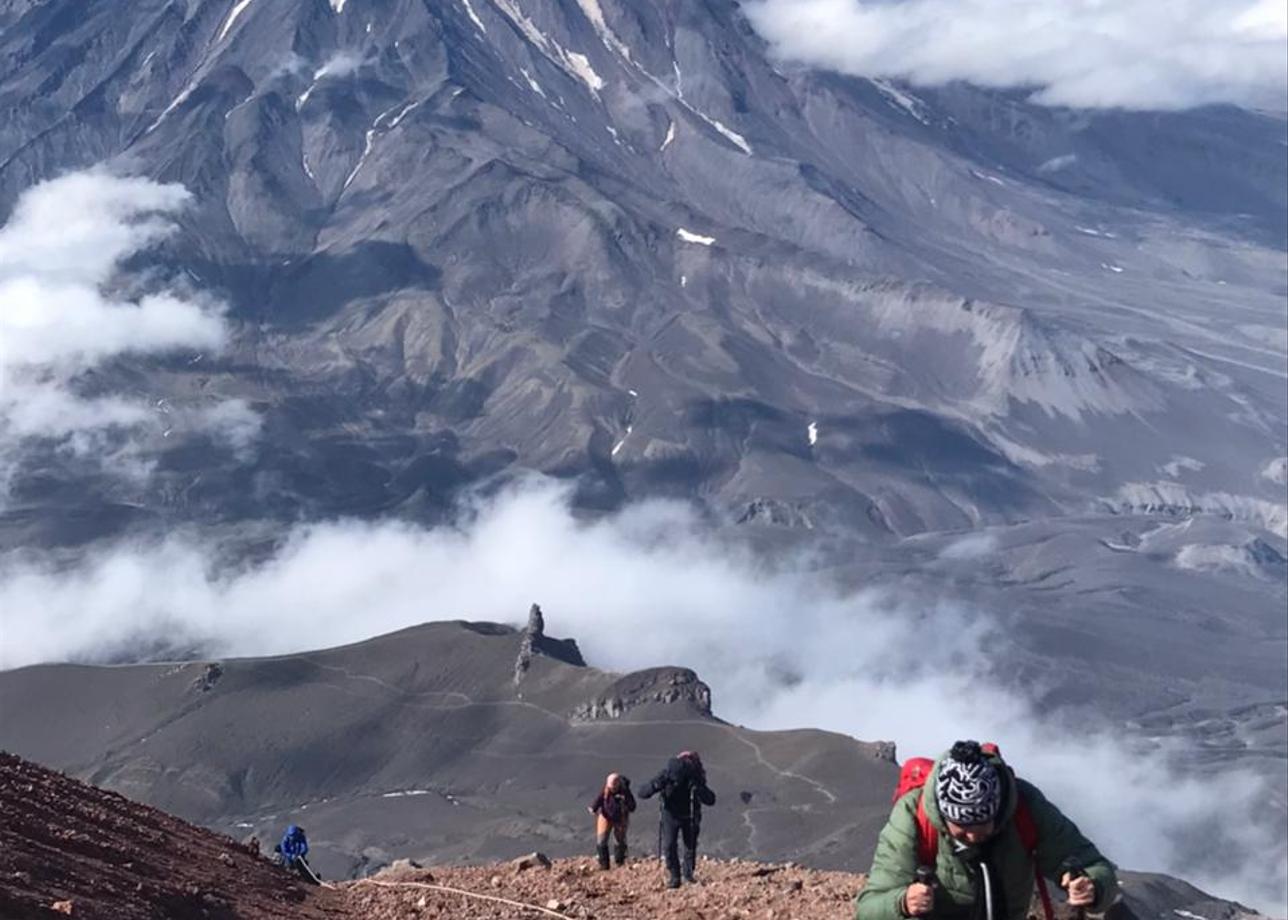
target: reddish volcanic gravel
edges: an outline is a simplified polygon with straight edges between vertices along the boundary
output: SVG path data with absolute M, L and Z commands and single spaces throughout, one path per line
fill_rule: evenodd
M 403 860 L 368 880 L 309 886 L 229 838 L 0 752 L 0 920 L 71 917 L 86 920 L 454 920 L 774 920 L 849 920 L 853 915 L 852 900 L 864 881 L 863 875 L 810 870 L 791 864 L 766 864 L 737 860 L 699 860 L 697 883 L 673 891 L 664 889 L 662 867 L 656 859 L 636 858 L 623 867 L 600 872 L 591 858 L 550 861 L 538 854 L 511 863 L 469 867 L 420 867 Z
M 166 814 L 0 752 L 0 918 L 7 920 L 68 917 L 93 920 L 232 920 L 331 919 L 348 917 L 340 893 L 302 886 L 266 860 L 254 856 L 230 838 L 195 827 Z

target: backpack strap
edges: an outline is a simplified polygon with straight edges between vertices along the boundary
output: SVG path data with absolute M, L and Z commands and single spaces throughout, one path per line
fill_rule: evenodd
M 1042 905 L 1045 920 L 1054 920 L 1055 916 L 1053 905 L 1046 881 L 1037 862 L 1038 833 L 1036 823 L 1026 800 L 1020 795 L 1013 821 L 1023 846 L 1033 862 L 1035 881 Z M 917 838 L 917 857 L 919 865 L 936 866 L 938 851 L 938 830 L 928 817 L 924 803 L 924 786 L 919 796 L 915 815 Z
M 918 865 L 926 865 L 934 867 L 937 861 L 938 847 L 938 830 L 928 816 L 925 809 L 924 802 L 925 791 L 923 786 L 922 792 L 918 797 L 917 807 L 915 815 L 917 834 L 917 851 Z
M 1014 823 L 1022 844 L 1033 862 L 1036 885 L 1042 905 L 1045 920 L 1054 920 L 1054 910 L 1049 890 L 1037 861 L 1038 831 L 1031 811 L 1026 800 L 1021 795 L 1014 818 Z

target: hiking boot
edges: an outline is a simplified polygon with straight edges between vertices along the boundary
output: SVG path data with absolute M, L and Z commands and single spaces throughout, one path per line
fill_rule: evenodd
M 602 871 L 610 870 L 609 845 L 605 843 L 597 846 L 598 868 Z
M 614 861 L 617 866 L 622 866 L 625 864 L 627 856 L 627 846 L 624 844 L 619 844 L 615 847 L 614 854 Z
M 677 875 L 669 875 L 666 887 L 669 889 L 678 889 L 681 885 L 681 878 Z
M 683 877 L 685 881 L 692 884 L 696 881 L 694 875 L 695 869 L 696 855 L 695 851 L 690 850 L 686 850 L 683 859 Z

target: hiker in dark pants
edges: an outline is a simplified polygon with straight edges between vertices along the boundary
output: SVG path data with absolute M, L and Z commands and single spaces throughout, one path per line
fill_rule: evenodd
M 609 848 L 610 836 L 615 841 L 613 860 L 619 867 L 625 863 L 627 854 L 627 835 L 631 813 L 636 810 L 637 804 L 630 787 L 630 779 L 615 773 L 609 775 L 602 790 L 588 809 L 596 818 L 596 848 L 599 868 L 607 871 L 610 867 Z
M 1119 895 L 1115 868 L 1077 828 L 1031 784 L 1015 776 L 995 746 L 961 740 L 937 762 L 918 758 L 904 763 L 892 813 L 879 838 L 867 882 L 856 901 L 855 920 L 894 920 L 932 916 L 974 918 L 981 920 L 1025 920 L 1035 887 L 1041 896 L 1047 920 L 1055 915 L 1045 886 L 1050 879 L 1065 889 L 1070 907 L 1102 914 Z
M 640 796 L 646 799 L 661 793 L 660 832 L 660 848 L 663 852 L 668 874 L 667 888 L 680 887 L 682 875 L 685 881 L 693 883 L 701 821 L 702 805 L 713 806 L 716 801 L 715 793 L 708 787 L 705 770 L 697 753 L 686 751 L 671 759 L 665 768 L 641 789 Z M 682 840 L 684 851 L 682 864 L 677 847 L 678 840 Z

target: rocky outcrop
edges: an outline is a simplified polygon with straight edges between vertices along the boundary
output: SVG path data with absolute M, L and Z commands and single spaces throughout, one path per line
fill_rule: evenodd
M 604 693 L 574 710 L 571 717 L 578 722 L 620 718 L 636 708 L 649 705 L 688 705 L 704 716 L 711 716 L 711 690 L 692 670 L 684 668 L 665 667 L 645 670 L 626 675 L 610 686 Z
M 517 686 L 522 682 L 531 666 L 534 656 L 541 654 L 570 665 L 583 668 L 586 664 L 574 639 L 556 639 L 546 635 L 544 616 L 540 606 L 534 603 L 530 609 L 527 625 L 522 631 L 519 651 L 515 662 L 513 683 Z

